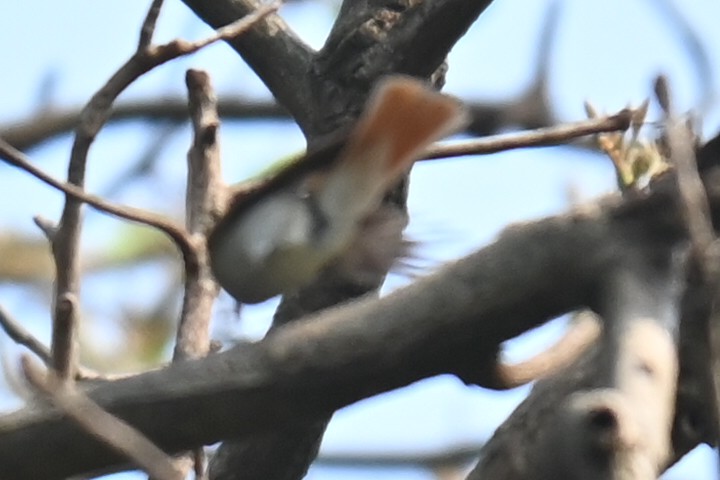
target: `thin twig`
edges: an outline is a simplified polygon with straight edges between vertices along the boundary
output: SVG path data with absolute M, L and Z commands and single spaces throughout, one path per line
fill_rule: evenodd
M 150 46 L 160 11 L 163 4 L 163 0 L 153 0 L 153 1 L 147 13 L 141 28 L 137 51 L 142 51 L 146 49 Z
M 73 146 L 68 174 L 68 182 L 82 188 L 88 151 L 96 135 L 108 119 L 112 102 L 129 85 L 139 77 L 151 69 L 177 57 L 193 53 L 210 44 L 222 40 L 227 40 L 243 33 L 264 17 L 277 10 L 278 3 L 260 6 L 257 11 L 220 29 L 213 35 L 206 39 L 194 42 L 176 40 L 163 45 L 155 46 L 150 45 L 145 49 L 137 51 L 106 83 L 92 98 L 83 110 Z M 77 292 L 79 282 L 79 263 L 75 254 L 79 240 L 80 224 L 80 204 L 76 199 L 78 195 L 72 195 L 72 199 L 68 197 L 62 217 L 57 244 L 53 246 L 59 273 L 56 285 L 57 292 Z M 187 262 L 192 260 L 192 250 L 184 240 L 184 236 L 170 235 L 173 240 L 180 241 L 179 246 Z
M 16 343 L 25 347 L 38 357 L 48 368 L 52 368 L 52 355 L 50 349 L 28 331 L 0 305 L 0 328 Z M 87 380 L 110 381 L 128 377 L 132 375 L 124 374 L 103 374 L 88 368 L 81 365 L 77 365 L 77 370 L 75 379 L 79 381 Z
M 320 88 L 321 83 L 312 83 L 312 79 L 319 75 L 314 71 L 316 51 L 304 43 L 280 15 L 273 14 L 261 21 L 246 34 L 227 41 L 228 45 L 235 50 L 262 80 L 276 99 L 287 110 L 302 129 L 308 128 L 309 118 L 316 114 L 312 113 L 314 103 L 312 99 L 318 97 L 311 90 L 312 86 Z M 229 20 L 242 17 L 257 10 L 265 0 L 240 0 L 226 1 L 182 0 L 202 21 L 215 28 L 225 26 Z
M 457 142 L 437 144 L 426 150 L 421 160 L 432 160 L 440 158 L 497 153 L 506 150 L 531 147 L 558 145 L 579 137 L 604 132 L 626 130 L 630 125 L 633 114 L 633 110 L 625 109 L 611 116 L 533 130 L 510 134 Z
M 146 48 L 137 51 L 95 94 L 84 108 L 73 145 L 68 170 L 68 183 L 73 184 L 82 189 L 84 182 L 88 151 L 97 134 L 108 119 L 112 103 L 122 91 L 139 77 L 153 68 L 174 58 L 192 53 L 210 44 L 220 40 L 227 40 L 243 33 L 261 19 L 278 9 L 278 4 L 269 4 L 261 7 L 255 12 L 219 30 L 213 35 L 206 39 L 194 42 L 176 40 L 163 45 L 156 46 L 150 45 Z M 68 195 L 62 215 L 59 228 L 53 242 L 53 253 L 56 265 L 57 277 L 55 285 L 56 299 L 65 294 L 78 295 L 80 280 L 79 246 L 81 227 L 81 203 L 76 196 Z M 188 266 L 196 262 L 193 248 L 183 235 L 171 235 L 172 240 L 180 240 L 179 247 Z M 76 314 L 70 320 L 74 323 L 79 322 Z M 55 318 L 61 313 L 56 311 Z M 76 327 L 68 331 L 77 331 Z M 59 337 L 54 334 L 54 339 Z
M 512 149 L 563 144 L 575 138 L 598 133 L 629 129 L 635 110 L 625 109 L 614 115 L 550 127 L 516 133 L 457 142 L 439 143 L 427 148 L 418 161 L 426 161 L 461 156 L 490 154 Z M 246 202 L 250 196 L 254 198 L 275 190 L 296 180 L 314 169 L 327 167 L 339 158 L 338 153 L 346 142 L 348 132 L 340 132 L 331 138 L 324 147 L 306 153 L 304 157 L 290 164 L 278 174 L 269 178 L 265 178 L 260 182 L 252 182 L 232 187 L 231 202 Z
M 181 480 L 185 477 L 173 466 L 172 459 L 140 432 L 125 422 L 106 411 L 70 384 L 62 384 L 49 381 L 49 373 L 44 372 L 25 354 L 21 359 L 21 365 L 25 376 L 32 385 L 47 394 L 52 402 L 81 427 L 86 431 L 99 439 L 109 447 L 124 455 L 157 480 Z
M 56 179 L 34 165 L 27 156 L 4 141 L 0 138 L 0 157 L 11 165 L 21 169 L 32 175 L 46 184 L 82 202 L 86 203 L 99 211 L 125 219 L 154 227 L 168 235 L 178 246 L 183 254 L 192 249 L 191 241 L 183 228 L 164 216 L 151 213 L 147 211 L 131 207 L 114 204 L 94 195 L 87 193 L 83 190 L 73 185 Z M 38 218 L 36 222 L 45 233 L 47 227 L 46 220 Z M 49 231 L 55 235 L 56 229 Z
M 193 49 L 198 50 L 210 44 L 220 40 L 229 40 L 242 34 L 251 28 L 261 20 L 270 14 L 276 12 L 280 7 L 283 2 L 279 0 L 270 3 L 258 6 L 257 10 L 250 14 L 224 27 L 218 29 L 215 36 L 211 36 L 204 40 L 190 44 Z
M 48 348 L 28 331 L 18 322 L 0 305 L 0 326 L 11 339 L 17 343 L 24 346 L 41 359 L 45 365 L 51 365 L 51 354 Z

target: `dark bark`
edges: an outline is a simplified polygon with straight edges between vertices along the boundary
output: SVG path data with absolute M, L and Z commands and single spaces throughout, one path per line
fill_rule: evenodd
M 336 409 L 366 397 L 442 373 L 453 373 L 469 383 L 492 384 L 496 351 L 501 342 L 562 313 L 585 305 L 599 309 L 601 285 L 612 269 L 627 262 L 627 233 L 641 229 L 650 237 L 670 245 L 683 239 L 673 194 L 661 190 L 648 198 L 627 202 L 609 201 L 604 207 L 509 228 L 497 242 L 392 295 L 378 300 L 370 298 L 309 316 L 307 320 L 282 326 L 261 342 L 197 361 L 176 364 L 163 370 L 99 386 L 89 394 L 100 405 L 139 428 L 164 449 L 173 452 L 224 439 L 285 430 L 308 420 L 315 421 Z M 123 461 L 51 408 L 42 406 L 5 416 L 0 422 L 0 463 L 9 478 L 58 478 L 119 465 Z

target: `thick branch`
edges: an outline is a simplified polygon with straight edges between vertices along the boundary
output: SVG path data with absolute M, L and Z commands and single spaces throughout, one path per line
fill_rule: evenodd
M 316 109 L 300 125 L 311 143 L 321 137 L 349 124 L 355 119 L 369 92 L 377 80 L 384 75 L 400 73 L 428 79 L 440 68 L 449 50 L 491 1 L 453 0 L 396 1 L 376 0 L 359 2 L 345 1 L 325 45 L 313 61 L 311 87 Z
M 180 480 L 186 477 L 174 467 L 170 458 L 161 450 L 136 430 L 121 420 L 106 412 L 71 384 L 63 384 L 56 382 L 53 373 L 44 371 L 34 363 L 30 357 L 24 356 L 22 360 L 22 369 L 27 380 L 37 389 L 48 396 L 49 400 L 86 432 L 117 452 L 131 459 L 157 480 Z
M 320 73 L 325 77 L 363 83 L 373 82 L 382 75 L 388 73 L 402 73 L 427 79 L 441 64 L 453 46 L 491 2 L 491 0 L 429 0 L 419 1 L 373 0 L 362 2 L 349 0 L 344 2 L 339 18 L 319 55 L 317 65 Z
M 308 320 L 281 327 L 260 343 L 194 362 L 183 363 L 99 387 L 89 394 L 99 405 L 129 422 L 167 451 L 177 451 L 227 438 L 278 429 L 320 416 L 365 397 L 441 373 L 452 372 L 469 382 L 490 382 L 499 343 L 568 310 L 593 303 L 594 283 L 617 258 L 615 224 L 630 215 L 633 222 L 648 221 L 652 210 L 664 218 L 672 209 L 665 203 L 652 209 L 619 207 L 554 218 L 509 229 L 498 242 L 406 288 L 380 300 L 369 299 L 321 313 Z M 121 460 L 106 448 L 85 437 L 71 422 L 46 409 L 34 412 L 24 411 L 0 420 L 0 461 L 6 474 L 14 478 L 59 478 L 117 464 Z M 28 455 L 45 459 L 35 463 Z
M 716 284 L 707 282 L 707 277 L 697 263 L 714 263 L 716 259 L 703 257 L 701 262 L 695 256 L 712 245 L 712 228 L 707 220 L 695 219 L 701 226 L 689 227 L 688 216 L 699 216 L 702 208 L 688 205 L 705 202 L 705 192 L 694 167 L 694 153 L 688 141 L 684 150 L 679 147 L 678 134 L 689 133 L 671 119 L 665 123 L 669 147 L 678 174 L 655 178 L 651 189 L 669 188 L 675 191 L 676 226 L 686 231 L 687 239 L 674 243 L 669 230 L 662 233 L 637 223 L 628 229 L 625 260 L 612 267 L 598 294 L 597 311 L 606 318 L 602 339 L 592 353 L 566 371 L 536 386 L 531 395 L 498 430 L 481 452 L 481 460 L 468 479 L 502 478 L 510 480 L 563 478 L 574 479 L 654 479 L 667 467 L 699 442 L 714 440 L 716 412 L 708 374 L 710 351 L 705 323 L 709 317 Z M 704 177 L 711 201 L 717 212 L 717 171 Z M 668 95 L 660 95 L 660 102 L 668 112 Z M 700 158 L 709 156 L 708 148 L 702 148 Z M 678 358 L 681 366 L 678 380 Z

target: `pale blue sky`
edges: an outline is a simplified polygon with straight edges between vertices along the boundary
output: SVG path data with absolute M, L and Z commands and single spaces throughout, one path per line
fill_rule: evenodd
M 420 255 L 431 265 L 449 260 L 489 242 L 507 224 L 561 211 L 567 207 L 569 189 L 586 199 L 613 189 L 614 175 L 607 160 L 571 149 L 556 148 L 505 153 L 486 157 L 418 164 L 413 173 L 410 203 L 413 220 L 407 233 L 425 243 Z M 668 75 L 680 109 L 703 109 L 705 134 L 716 132 L 720 119 L 718 104 L 698 105 L 700 85 L 677 31 L 652 8 L 653 0 L 587 0 L 583 2 L 563 2 L 551 64 L 550 91 L 559 119 L 571 121 L 583 118 L 582 101 L 587 99 L 608 112 L 647 97 L 652 78 L 660 71 Z M 132 52 L 136 45 L 138 28 L 149 2 L 110 0 L 27 0 L 0 4 L 0 64 L 5 67 L 0 83 L 0 124 L 29 116 L 40 106 L 38 96 L 44 84 L 51 84 L 49 106 L 80 106 Z M 484 440 L 521 399 L 525 389 L 500 394 L 467 387 L 447 376 L 356 404 L 338 413 L 327 434 L 323 449 L 329 452 L 427 452 Z M 510 98 L 527 86 L 535 57 L 541 20 L 550 2 L 543 0 L 497 0 L 452 52 L 446 90 L 468 100 Z M 190 57 L 165 65 L 136 82 L 122 97 L 136 99 L 184 94 L 184 69 L 191 67 L 208 69 L 220 94 L 265 97 L 265 88 L 229 48 L 220 43 Z M 271 160 L 303 148 L 303 140 L 296 127 L 279 121 L 225 125 L 222 135 L 227 180 L 240 180 Z M 57 219 L 63 198 L 20 172 L 1 166 L 0 190 L 7 193 L 0 202 L 0 225 L 34 232 L 31 217 L 37 213 Z M 153 184 L 143 183 L 122 194 L 121 202 L 175 212 L 182 203 L 183 163 L 190 133 L 186 128 L 173 137 L 162 156 Z M 98 191 L 147 145 L 147 128 L 134 124 L 104 130 L 91 150 L 88 189 Z M 320 47 L 334 15 L 331 1 L 286 6 L 281 13 L 309 44 Z M 48 339 L 48 314 L 44 306 L 33 305 L 37 294 L 12 286 L 0 286 L 0 303 L 22 319 L 40 338 Z M 675 0 L 705 46 L 720 46 L 720 4 L 711 0 Z M 168 0 L 160 17 L 157 38 L 161 42 L 178 36 L 197 39 L 210 33 L 178 0 Z M 431 476 L 418 470 L 353 472 L 318 467 L 308 477 L 315 480 L 384 478 L 425 479 Z M 35 161 L 57 176 L 63 176 L 71 140 L 67 137 L 50 142 L 30 153 Z M 107 312 L 118 298 L 113 282 L 85 282 L 84 309 Z M 258 337 L 266 327 L 274 302 L 246 309 L 242 333 Z M 107 241 L 118 221 L 90 213 L 85 245 Z M 707 451 L 676 471 L 672 478 L 715 478 Z M 123 288 L 132 284 L 141 297 L 158 283 L 151 267 L 123 279 Z M 513 355 L 524 355 L 559 333 L 557 324 L 510 350 Z M 720 50 L 709 51 L 714 78 L 720 78 Z M 99 335 L 113 336 L 111 315 Z M 232 309 L 226 297 L 220 304 L 221 315 Z M 407 280 L 393 275 L 388 289 Z M 6 356 L 18 353 L 4 341 Z M 21 194 L 23 202 L 9 202 Z M 219 326 L 231 331 L 236 324 Z M 10 405 L 5 396 L 0 405 Z

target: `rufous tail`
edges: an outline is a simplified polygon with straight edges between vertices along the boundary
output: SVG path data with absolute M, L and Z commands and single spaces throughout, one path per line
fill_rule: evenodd
M 382 151 L 382 165 L 372 165 L 383 170 L 382 176 L 390 183 L 406 170 L 431 143 L 457 130 L 467 122 L 467 113 L 459 101 L 435 91 L 421 81 L 405 76 L 393 76 L 385 79 L 378 85 L 369 100 L 366 108 L 352 134 L 344 156 L 347 161 L 368 161 L 367 155 L 361 153 Z

